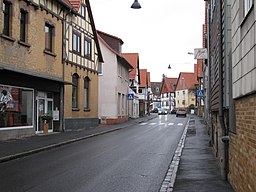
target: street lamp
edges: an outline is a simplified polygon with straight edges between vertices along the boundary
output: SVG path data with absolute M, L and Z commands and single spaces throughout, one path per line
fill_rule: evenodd
M 141 6 L 138 1 L 139 0 L 135 0 L 133 4 L 132 3 L 131 8 L 136 9 L 140 9 L 141 7 Z

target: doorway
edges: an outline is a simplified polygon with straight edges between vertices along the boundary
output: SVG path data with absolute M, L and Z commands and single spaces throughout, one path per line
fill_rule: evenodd
M 52 116 L 53 114 L 53 100 L 52 95 L 51 93 L 39 92 L 38 93 L 36 97 L 36 116 L 37 120 L 36 127 L 36 133 L 43 133 L 43 122 L 40 117 L 41 115 L 45 115 L 46 114 Z M 48 132 L 53 132 L 53 123 L 51 120 L 48 124 Z

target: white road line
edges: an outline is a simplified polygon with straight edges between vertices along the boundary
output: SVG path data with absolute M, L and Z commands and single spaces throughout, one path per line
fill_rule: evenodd
M 181 126 L 183 125 L 183 123 L 179 123 L 176 125 Z
M 167 125 L 174 125 L 174 123 L 170 123 Z
M 146 125 L 148 123 L 140 123 L 140 125 Z
M 150 123 L 150 125 L 155 125 L 157 123 Z
M 159 123 L 159 125 L 163 125 L 167 123 Z

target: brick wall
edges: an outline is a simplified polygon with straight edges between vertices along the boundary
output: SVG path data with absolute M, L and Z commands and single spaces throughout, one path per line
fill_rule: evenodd
M 256 192 L 256 94 L 244 97 L 235 101 L 236 109 L 236 133 L 230 133 L 231 141 L 230 139 L 229 158 L 229 163 L 230 161 L 229 167 L 230 171 L 229 176 L 229 180 L 235 191 L 240 192 Z

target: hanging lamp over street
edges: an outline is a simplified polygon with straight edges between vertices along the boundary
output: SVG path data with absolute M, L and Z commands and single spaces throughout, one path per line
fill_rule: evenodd
M 131 8 L 136 9 L 140 9 L 141 7 L 141 6 L 138 1 L 139 0 L 135 0 L 133 4 L 132 3 Z

